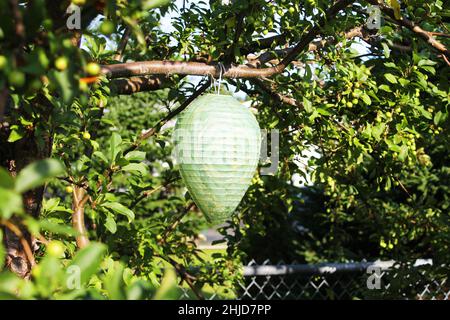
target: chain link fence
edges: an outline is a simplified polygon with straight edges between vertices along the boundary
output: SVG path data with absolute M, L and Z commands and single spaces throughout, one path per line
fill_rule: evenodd
M 222 290 L 215 288 L 207 298 L 212 299 L 268 300 L 299 299 L 318 299 L 322 300 L 355 299 L 413 299 L 426 300 L 431 299 L 450 300 L 450 285 L 447 266 L 433 267 L 431 260 L 418 260 L 411 264 L 398 264 L 393 261 L 385 261 L 350 263 L 298 264 L 294 263 L 288 264 L 281 262 L 274 264 L 267 260 L 261 264 L 251 261 L 243 270 L 243 280 L 236 284 L 232 295 L 224 295 Z M 193 298 L 187 289 L 183 289 L 181 299 Z

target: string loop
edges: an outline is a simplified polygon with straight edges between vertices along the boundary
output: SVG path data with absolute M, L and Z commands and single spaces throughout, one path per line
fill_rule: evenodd
M 224 65 L 220 62 L 218 63 L 219 69 L 219 78 L 217 88 L 217 93 L 219 96 L 220 92 L 220 88 L 222 80 L 222 76 L 225 70 L 225 69 Z

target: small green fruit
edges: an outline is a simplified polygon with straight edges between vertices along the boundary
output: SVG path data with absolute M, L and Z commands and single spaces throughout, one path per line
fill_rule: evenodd
M 346 103 L 347 108 L 348 107 L 349 108 L 353 107 L 353 103 L 349 101 Z
M 47 245 L 47 253 L 52 256 L 55 257 L 59 258 L 64 254 L 65 248 L 62 242 L 55 240 L 51 240 Z
M 6 66 L 8 62 L 8 60 L 4 55 L 0 55 L 0 70 L 3 70 Z
M 62 71 L 66 69 L 67 69 L 68 65 L 68 59 L 66 57 L 62 56 L 63 57 L 58 57 L 55 61 L 55 66 L 58 70 Z
M 45 19 L 44 21 L 43 19 L 42 25 L 45 29 L 50 30 L 52 28 L 53 24 L 52 20 L 50 19 Z
M 101 24 L 99 29 L 101 33 L 105 35 L 109 35 L 112 34 L 115 30 L 115 26 L 113 22 L 109 20 L 106 20 Z
M 29 85 L 28 88 L 31 92 L 35 92 L 41 89 L 43 85 L 42 81 L 41 81 L 38 79 L 33 79 Z
M 79 82 L 79 89 L 84 92 L 85 92 L 89 89 L 88 85 L 84 82 Z
M 87 140 L 90 140 L 91 136 L 89 132 L 85 131 L 85 133 L 84 131 L 82 137 Z
M 357 100 L 356 98 L 352 100 L 352 102 L 354 105 L 358 104 L 358 98 Z
M 100 70 L 100 66 L 97 63 L 93 62 L 91 62 L 87 64 L 85 69 L 88 74 L 94 76 L 99 74 L 101 69 Z
M 296 11 L 294 7 L 289 7 L 289 9 L 288 9 L 291 14 L 295 13 L 295 11 Z
M 10 72 L 8 76 L 8 80 L 10 84 L 16 87 L 22 87 L 25 83 L 26 80 L 25 75 L 23 72 L 17 70 L 13 70 L 15 71 Z
M 38 265 L 34 265 L 31 271 L 31 273 L 33 277 L 34 278 L 38 278 L 41 274 L 42 269 L 40 265 L 36 264 Z
M 72 0 L 71 2 L 75 5 L 79 6 L 83 6 L 86 2 L 86 0 Z
M 71 186 L 67 186 L 65 189 L 66 193 L 72 194 L 71 193 L 73 192 L 73 188 Z

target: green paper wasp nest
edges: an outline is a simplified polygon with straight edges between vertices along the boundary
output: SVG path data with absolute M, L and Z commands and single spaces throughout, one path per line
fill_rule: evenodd
M 210 223 L 215 225 L 225 222 L 232 215 L 239 204 L 250 184 L 259 160 L 261 137 L 258 122 L 250 110 L 231 96 L 226 95 L 206 94 L 196 99 L 178 116 L 174 132 L 175 151 L 182 178 L 192 198 Z

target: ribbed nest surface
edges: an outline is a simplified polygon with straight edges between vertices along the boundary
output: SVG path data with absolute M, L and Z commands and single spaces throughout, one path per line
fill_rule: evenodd
M 180 165 L 181 176 L 194 201 L 211 223 L 216 224 L 224 222 L 231 216 L 239 204 L 250 184 L 258 163 L 261 141 L 260 129 L 255 117 L 250 110 L 231 96 L 211 94 L 206 94 L 193 101 L 178 117 L 174 133 L 175 149 L 177 160 Z

